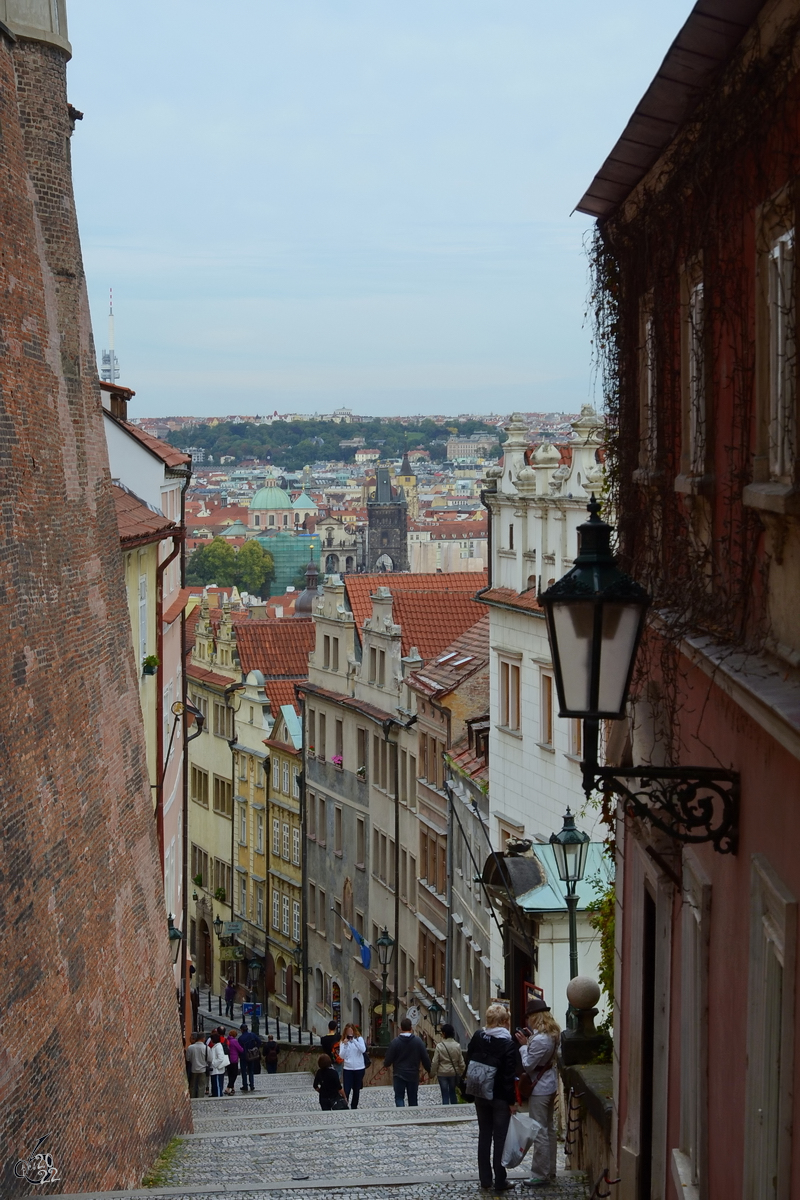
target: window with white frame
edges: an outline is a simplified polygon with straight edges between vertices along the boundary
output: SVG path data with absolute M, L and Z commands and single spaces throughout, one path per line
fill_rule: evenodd
M 289 936 L 290 932 L 290 898 L 285 895 L 282 898 L 282 932 L 285 936 Z
M 247 841 L 247 808 L 245 804 L 239 804 L 239 840 L 241 845 L 246 845 Z
M 583 721 L 579 718 L 572 718 L 569 722 L 569 752 L 573 757 L 582 758 L 583 752 Z
M 299 799 L 301 794 L 300 789 L 300 767 L 293 767 L 293 779 L 292 794 L 294 798 Z
M 552 747 L 554 734 L 553 676 L 543 670 L 540 674 L 540 741 L 543 746 Z
M 238 776 L 240 780 L 246 781 L 248 778 L 248 756 L 242 753 L 237 754 L 238 764 Z
M 140 668 L 142 660 L 147 656 L 148 628 L 147 575 L 139 575 L 138 600 L 139 634 L 139 648 Z
M 256 923 L 259 927 L 264 928 L 264 888 L 260 885 L 256 885 L 255 891 Z
M 790 482 L 794 464 L 796 439 L 795 386 L 796 362 L 794 258 L 794 229 L 778 237 L 770 248 L 768 260 L 769 364 L 769 471 L 772 479 Z
M 300 856 L 301 852 L 300 847 L 300 831 L 299 827 L 293 827 L 292 832 L 292 861 L 293 865 L 300 865 Z
M 792 1071 L 786 1067 L 794 1059 L 795 990 L 797 918 L 797 902 L 764 856 L 756 853 L 751 864 L 751 907 L 748 987 L 747 1071 L 746 1075 L 744 1171 L 742 1194 L 750 1200 L 791 1200 L 792 1078 Z
M 247 909 L 247 876 L 243 874 L 240 877 L 239 900 L 239 911 L 242 916 L 247 918 L 248 914 Z
M 289 795 L 289 764 L 284 761 L 282 769 L 282 790 L 284 794 Z
M 284 822 L 282 826 L 282 857 L 288 861 L 290 857 L 290 827 L 288 823 Z
M 277 889 L 273 889 L 272 894 L 272 927 L 277 930 L 280 928 L 280 894 Z
M 264 815 L 260 812 L 256 812 L 256 852 L 260 854 L 264 854 Z
M 272 825 L 272 852 L 276 855 L 280 855 L 280 818 L 273 818 Z
M 264 787 L 264 763 L 260 760 L 256 760 L 255 775 L 255 786 L 260 789 Z
M 292 907 L 292 938 L 296 943 L 300 943 L 300 902 L 294 899 Z
M 280 787 L 280 764 L 276 757 L 272 765 L 272 783 L 274 791 L 278 791 Z
M 502 658 L 499 661 L 499 673 L 500 725 L 506 729 L 517 731 L 520 727 L 520 662 Z

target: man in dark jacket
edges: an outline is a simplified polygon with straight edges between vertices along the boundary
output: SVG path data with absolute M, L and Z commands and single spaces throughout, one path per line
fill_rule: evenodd
M 467 1095 L 474 1098 L 479 1129 L 478 1150 L 478 1165 L 481 1186 L 485 1189 L 492 1189 L 492 1167 L 494 1171 L 494 1191 L 509 1191 L 514 1185 L 507 1180 L 506 1168 L 502 1165 L 502 1156 L 511 1115 L 516 1111 L 515 1078 L 519 1069 L 518 1049 L 510 1034 L 508 1009 L 501 1003 L 490 1004 L 486 1012 L 485 1027 L 474 1034 L 467 1049 Z
M 423 1066 L 426 1072 L 430 1072 L 431 1064 L 427 1050 L 422 1040 L 414 1034 L 411 1020 L 406 1017 L 400 1022 L 401 1033 L 389 1044 L 384 1061 L 385 1066 L 393 1066 L 393 1078 L 395 1101 L 396 1107 L 404 1107 L 406 1092 L 409 1106 L 418 1106 L 419 1065 Z
M 248 1029 L 247 1023 L 243 1021 L 238 1039 L 243 1051 L 240 1061 L 242 1076 L 242 1086 L 241 1091 L 245 1092 L 249 1090 L 254 1091 L 254 1075 L 256 1066 L 260 1061 L 261 1047 L 262 1043 L 260 1037 Z

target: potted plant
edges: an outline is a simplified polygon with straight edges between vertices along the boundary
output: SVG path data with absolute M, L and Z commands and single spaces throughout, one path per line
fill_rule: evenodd
M 217 887 L 214 892 L 214 897 L 219 901 L 224 903 L 226 900 L 226 892 L 224 887 Z
M 337 769 L 342 769 L 343 765 L 343 759 L 342 755 L 333 755 L 330 761 Z
M 193 877 L 193 883 L 197 886 L 203 888 L 203 878 L 200 872 Z
M 146 655 L 142 661 L 142 675 L 155 675 L 158 667 L 160 665 L 160 661 L 157 655 Z
M 357 777 L 362 781 L 366 780 L 366 770 L 367 770 L 365 765 L 360 765 L 357 770 Z
M 307 752 L 309 756 L 314 756 L 315 754 L 315 748 L 312 744 L 312 746 L 309 746 Z

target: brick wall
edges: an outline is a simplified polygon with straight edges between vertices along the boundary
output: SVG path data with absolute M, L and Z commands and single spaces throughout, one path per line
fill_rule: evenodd
M 0 41 L 0 517 L 0 602 L 4 632 L 0 657 L 0 966 L 4 983 L 0 996 L 0 1193 L 29 1194 L 29 1186 L 13 1177 L 13 1165 L 43 1134 L 61 1175 L 59 1190 L 74 1192 L 135 1185 L 169 1136 L 190 1126 L 144 743 L 114 507 L 111 496 L 96 368 L 72 190 L 64 56 L 44 43 Z

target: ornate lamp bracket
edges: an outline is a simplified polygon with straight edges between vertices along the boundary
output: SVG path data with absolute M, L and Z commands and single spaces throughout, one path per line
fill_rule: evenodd
M 585 763 L 584 788 L 588 794 L 594 790 L 611 792 L 618 796 L 629 814 L 645 821 L 683 844 L 711 843 L 718 853 L 737 853 L 740 792 L 740 777 L 738 772 L 719 768 L 691 767 L 603 767 Z

